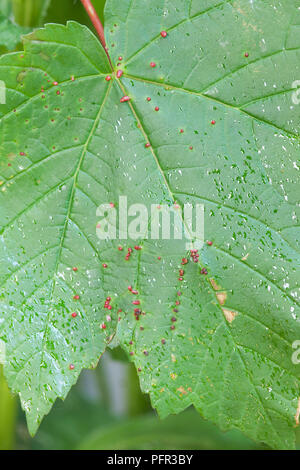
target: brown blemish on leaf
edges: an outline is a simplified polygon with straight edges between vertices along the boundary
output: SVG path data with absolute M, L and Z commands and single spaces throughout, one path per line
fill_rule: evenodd
M 214 279 L 210 279 L 210 282 L 214 290 L 215 290 L 217 299 L 220 305 L 224 305 L 227 297 L 227 293 L 223 291 L 221 291 L 221 287 L 218 285 Z
M 171 354 L 171 356 L 172 362 L 176 362 L 176 358 L 174 354 Z
M 224 315 L 227 321 L 230 323 L 232 322 L 237 314 L 236 312 L 228 309 L 222 308 Z
M 218 292 L 220 293 L 216 293 L 216 296 L 220 304 L 220 305 L 224 305 L 227 297 L 227 294 L 224 292 Z
M 217 290 L 221 290 L 221 288 L 214 279 L 211 278 L 210 281 L 211 284 L 214 289 L 214 290 L 219 291 Z
M 177 374 L 171 373 L 170 375 L 173 381 L 174 380 L 177 378 Z
M 182 395 L 187 395 L 187 392 L 181 385 L 178 389 L 177 387 L 177 391 L 179 391 L 182 397 Z
M 242 261 L 246 261 L 250 253 L 248 253 L 243 257 L 241 259 Z
M 299 426 L 300 409 L 300 398 L 299 396 L 297 409 L 296 411 L 295 418 L 296 426 Z

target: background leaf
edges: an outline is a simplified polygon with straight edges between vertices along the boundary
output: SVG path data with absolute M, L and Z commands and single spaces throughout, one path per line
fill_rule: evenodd
M 0 52 L 3 53 L 8 51 L 13 50 L 19 45 L 20 45 L 22 36 L 23 35 L 29 32 L 29 28 L 21 27 L 13 23 L 11 20 L 4 16 L 0 15 Z
M 20 25 L 33 28 L 34 27 L 41 26 L 49 8 L 51 0 L 11 0 L 13 13 L 16 21 Z
M 121 80 L 104 80 L 110 69 L 101 46 L 88 30 L 72 22 L 66 27 L 50 25 L 26 38 L 25 53 L 1 58 L 0 77 L 5 77 L 8 88 L 8 102 L 0 108 L 1 156 L 0 276 L 1 292 L 0 333 L 7 346 L 6 376 L 12 389 L 19 393 L 33 433 L 57 396 L 64 398 L 82 368 L 94 365 L 115 334 L 138 368 L 142 390 L 149 393 L 153 405 L 163 417 L 194 404 L 201 414 L 225 430 L 233 427 L 275 448 L 292 448 L 299 394 L 299 365 L 292 364 L 293 342 L 299 338 L 299 208 L 297 201 L 299 134 L 299 107 L 292 105 L 293 83 L 299 71 L 298 10 L 291 0 L 275 7 L 273 2 L 162 1 L 109 1 L 106 7 L 106 35 L 113 63 L 121 62 L 124 73 Z M 141 250 L 134 250 L 127 263 L 125 253 L 136 241 L 124 242 L 124 251 L 118 251 L 119 241 L 101 242 L 96 235 L 96 207 L 106 201 L 118 207 L 119 195 L 128 195 L 128 203 L 164 204 L 205 202 L 205 237 L 214 244 L 202 247 L 199 264 L 189 262 L 184 268 L 184 282 L 177 280 L 182 257 L 187 256 L 184 242 L 176 240 L 152 240 L 141 236 Z M 138 290 L 143 312 L 138 322 L 134 316 L 129 283 Z M 112 297 L 111 322 L 103 308 L 106 296 Z M 119 103 L 125 93 L 132 101 Z M 208 276 L 199 272 L 205 266 Z
M 1 15 L 8 17 L 11 15 L 12 9 L 12 4 L 11 0 L 1 0 L 0 3 L 0 11 Z
M 78 21 L 92 27 L 90 20 L 86 12 L 83 8 L 80 0 L 64 0 L 63 2 L 60 0 L 51 0 L 47 15 L 45 19 L 45 23 L 50 22 L 65 23 L 69 20 L 73 20 Z M 93 0 L 93 5 L 99 17 L 103 20 L 104 16 L 103 12 L 104 8 L 105 0 Z
M 147 449 L 151 450 L 172 449 L 208 449 L 212 450 L 221 449 L 236 449 L 255 448 L 254 444 L 236 431 L 232 431 L 225 434 L 220 433 L 215 426 L 202 421 L 200 417 L 196 415 L 195 411 L 190 410 L 178 416 L 172 416 L 161 422 L 157 417 L 148 416 L 122 423 L 111 424 L 102 429 L 97 430 L 87 437 L 79 447 L 80 450 L 107 450 L 111 449 L 130 450 L 142 450 Z

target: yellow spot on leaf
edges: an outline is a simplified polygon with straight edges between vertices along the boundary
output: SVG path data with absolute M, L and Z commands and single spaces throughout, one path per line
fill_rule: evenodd
M 182 393 L 184 395 L 187 395 L 187 392 L 181 385 L 178 389 L 177 387 L 177 391 L 179 391 L 182 397 Z
M 296 426 L 300 425 L 299 424 L 300 410 L 300 398 L 299 396 L 297 409 L 296 411 L 295 418 Z

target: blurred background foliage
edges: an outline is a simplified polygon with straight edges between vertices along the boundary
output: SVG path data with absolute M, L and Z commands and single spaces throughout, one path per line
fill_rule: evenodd
M 2 421 L 5 417 L 6 406 L 0 407 L 0 449 L 65 450 L 76 449 L 91 450 L 112 449 L 126 450 L 135 449 L 139 450 L 148 449 L 152 450 L 177 449 L 263 449 L 244 436 L 238 431 L 222 432 L 214 425 L 202 419 L 196 411 L 191 408 L 177 416 L 171 416 L 164 420 L 160 420 L 151 408 L 148 398 L 140 392 L 136 371 L 130 363 L 113 359 L 109 352 L 102 357 L 97 369 L 83 372 L 76 386 L 72 389 L 65 402 L 58 400 L 50 414 L 43 422 L 36 436 L 31 438 L 27 430 L 25 417 L 16 400 L 14 402 L 17 413 L 13 431 L 8 434 L 7 419 Z M 13 400 L 6 389 L 6 403 Z M 7 425 L 2 426 L 5 420 Z M 0 398 L 2 403 L 3 394 Z
M 27 430 L 25 417 L 17 397 L 13 397 L 7 387 L 3 374 L 2 366 L 0 364 L 0 450 L 13 449 L 53 450 L 58 449 L 138 449 L 167 450 L 178 449 L 263 449 L 263 445 L 257 445 L 236 430 L 224 433 L 212 424 L 202 419 L 194 409 L 190 408 L 179 415 L 160 420 L 152 409 L 148 397 L 141 393 L 136 372 L 124 353 L 118 348 L 105 353 L 96 369 L 83 372 L 77 384 L 71 391 L 65 402 L 58 400 L 49 416 L 45 418 L 36 436 L 32 439 Z M 21 35 L 44 24 L 53 22 L 64 24 L 69 20 L 74 20 L 93 28 L 80 0 L 0 0 L 0 54 L 21 48 Z M 102 20 L 105 0 L 93 0 L 93 4 Z M 300 449 L 300 432 L 298 432 L 298 446 Z

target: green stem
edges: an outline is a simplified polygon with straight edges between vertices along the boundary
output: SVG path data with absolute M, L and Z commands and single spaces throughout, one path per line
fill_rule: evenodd
M 51 0 L 12 0 L 13 10 L 15 20 L 19 25 L 29 27 L 36 27 L 41 25 Z
M 101 43 L 104 49 L 111 67 L 113 71 L 113 66 L 111 60 L 106 44 L 104 32 L 104 28 L 98 15 L 90 0 L 81 0 L 82 4 L 90 18 L 96 30 L 99 37 Z
M 16 399 L 12 395 L 7 386 L 3 373 L 3 368 L 0 364 L 0 450 L 10 450 L 14 448 L 15 435 L 16 413 L 17 407 L 17 403 Z
M 98 34 L 101 43 L 104 49 L 107 50 L 106 45 L 106 43 L 104 33 L 104 28 L 98 16 L 96 11 L 91 2 L 91 0 L 81 0 L 81 1 L 91 20 Z

